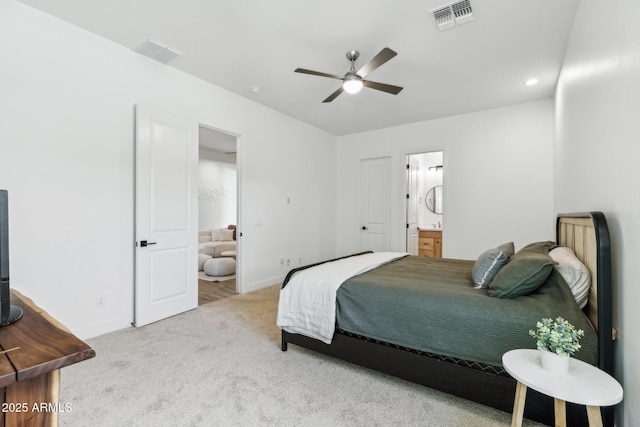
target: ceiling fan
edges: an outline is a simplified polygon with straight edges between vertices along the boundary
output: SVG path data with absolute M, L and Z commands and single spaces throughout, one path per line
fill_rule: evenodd
M 350 70 L 343 76 L 299 68 L 295 69 L 294 72 L 301 73 L 342 80 L 343 84 L 339 88 L 323 101 L 325 103 L 333 101 L 339 95 L 344 91 L 348 93 L 356 93 L 360 91 L 363 86 L 396 95 L 403 89 L 402 87 L 365 80 L 364 77 L 397 55 L 396 52 L 388 48 L 384 48 L 371 60 L 357 71 L 355 69 L 355 62 L 359 56 L 359 52 L 354 50 L 347 52 L 346 55 L 351 64 Z

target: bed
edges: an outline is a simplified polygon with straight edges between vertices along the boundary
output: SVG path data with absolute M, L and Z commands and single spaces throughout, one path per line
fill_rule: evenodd
M 535 319 L 552 316 L 541 308 L 553 299 L 567 299 L 566 286 L 546 283 L 558 279 L 554 269 L 535 296 L 510 299 L 491 298 L 469 286 L 469 275 L 461 272 L 470 270 L 474 261 L 454 260 L 430 260 L 427 267 L 414 257 L 403 257 L 346 280 L 337 291 L 335 329 L 328 345 L 322 338 L 282 331 L 282 350 L 286 351 L 290 343 L 474 401 L 508 412 L 512 411 L 516 382 L 501 366 L 500 355 L 510 348 L 534 347 L 536 342 L 525 334 L 535 326 Z M 599 367 L 610 374 L 613 370 L 612 350 L 616 332 L 612 327 L 610 242 L 605 216 L 599 212 L 558 215 L 556 223 L 556 244 L 571 249 L 589 271 L 591 278 L 587 304 L 577 316 L 570 310 L 572 323 L 586 331 L 583 347 L 575 356 Z M 392 316 L 396 298 L 415 300 L 415 279 L 398 276 L 405 270 L 418 269 L 418 275 L 426 275 L 420 268 L 445 268 L 429 275 L 459 277 L 464 286 L 436 282 L 434 294 L 441 293 L 442 288 L 451 288 L 454 296 L 444 293 L 432 302 L 432 307 L 419 315 L 408 310 L 406 327 L 388 326 L 383 318 Z M 458 316 L 467 312 L 475 304 L 497 305 L 506 322 L 524 322 L 516 328 L 525 332 L 514 340 L 485 346 L 493 351 L 481 352 L 472 341 L 480 332 L 488 330 L 485 326 L 476 326 L 474 321 Z M 548 424 L 553 424 L 553 399 L 531 390 L 527 397 L 525 417 Z M 452 343 L 441 343 L 439 339 L 420 340 L 420 331 L 428 327 L 456 332 L 448 334 L 458 338 Z M 567 409 L 568 426 L 586 425 L 585 407 L 568 404 Z M 539 300 L 529 317 L 519 321 L 509 313 L 520 310 L 514 300 Z M 325 268 L 335 259 L 291 270 L 283 282 L 283 291 L 294 275 L 312 267 Z M 603 408 L 604 425 L 613 426 L 613 408 Z M 398 288 L 399 297 L 390 294 L 382 283 L 389 280 Z M 420 316 L 425 322 L 413 331 L 407 331 Z M 497 336 L 513 334 L 499 326 Z M 484 309 L 470 315 L 475 319 L 490 309 Z M 401 334 L 414 336 L 412 341 L 397 338 Z M 354 254 L 337 260 L 355 257 L 363 254 Z M 471 333 L 466 337 L 460 334 L 470 329 Z M 446 310 L 437 311 L 447 303 Z M 368 322 L 368 328 L 359 329 Z M 446 312 L 457 314 L 447 317 Z M 372 292 L 371 286 L 380 288 Z M 366 307 L 373 307 L 368 314 Z

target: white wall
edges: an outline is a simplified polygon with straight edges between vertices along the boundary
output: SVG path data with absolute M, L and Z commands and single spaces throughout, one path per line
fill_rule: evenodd
M 444 150 L 444 186 L 446 193 L 444 203 L 443 256 L 457 258 L 474 259 L 484 250 L 507 241 L 514 241 L 517 248 L 532 241 L 555 238 L 552 201 L 553 175 L 553 102 L 548 99 L 535 102 L 346 136 L 338 137 L 337 253 L 342 254 L 359 251 L 359 237 L 358 192 L 360 159 L 391 156 L 393 168 L 391 182 L 393 199 L 391 216 L 392 224 L 391 249 L 397 251 L 405 250 L 405 155 L 440 150 Z
M 427 207 L 426 202 L 426 197 L 429 190 L 443 183 L 444 168 L 435 169 L 435 166 L 443 166 L 443 152 L 432 152 L 430 153 L 423 153 L 417 156 L 420 159 L 418 180 L 420 201 L 418 209 L 418 227 L 427 229 L 430 228 L 437 228 L 438 222 L 442 227 L 443 223 L 443 216 L 430 211 Z
M 618 331 L 619 339 L 615 346 L 616 376 L 623 384 L 625 397 L 617 412 L 616 426 L 640 426 L 640 366 L 638 362 L 640 358 L 640 312 L 636 306 L 640 298 L 640 287 L 637 282 L 640 272 L 640 201 L 638 196 L 640 145 L 638 141 L 640 129 L 640 3 L 636 0 L 612 0 L 607 2 L 589 1 L 580 3 L 568 45 L 556 94 L 555 199 L 555 211 L 603 211 L 606 215 L 611 236 L 613 273 L 614 325 Z
M 335 255 L 335 137 L 141 55 L 13 0 L 0 0 L 0 95 L 0 187 L 10 191 L 11 284 L 83 338 L 129 326 L 132 319 L 134 235 L 133 230 L 134 104 L 148 104 L 193 117 L 202 124 L 238 135 L 239 215 L 241 258 L 239 262 L 242 292 L 279 282 L 286 272 L 279 262 L 281 257 L 310 262 Z M 106 296 L 106 308 L 96 309 L 96 295 Z
M 235 164 L 211 159 L 217 159 L 216 153 L 211 150 L 201 148 L 198 168 L 199 184 L 199 203 L 198 230 L 202 231 L 226 227 L 231 224 L 237 224 L 237 172 Z

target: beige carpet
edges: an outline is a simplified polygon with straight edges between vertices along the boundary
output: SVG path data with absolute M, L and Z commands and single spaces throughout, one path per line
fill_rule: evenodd
M 60 414 L 60 426 L 383 426 L 509 426 L 510 414 L 496 410 L 299 348 L 292 344 L 286 353 L 279 349 L 280 334 L 275 322 L 279 285 L 249 294 L 237 295 L 204 305 L 197 309 L 141 328 L 130 328 L 87 340 L 97 353 L 97 357 L 62 369 L 60 403 L 70 403 L 73 411 Z M 525 421 L 524 426 L 539 425 Z

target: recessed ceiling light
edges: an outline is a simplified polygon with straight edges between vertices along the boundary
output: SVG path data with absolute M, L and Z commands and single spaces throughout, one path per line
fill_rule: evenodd
M 525 83 L 526 86 L 533 86 L 537 84 L 538 83 L 538 79 L 534 78 L 529 78 Z
M 262 88 L 258 86 L 254 86 L 250 88 L 251 92 L 255 94 L 259 94 L 261 92 Z

